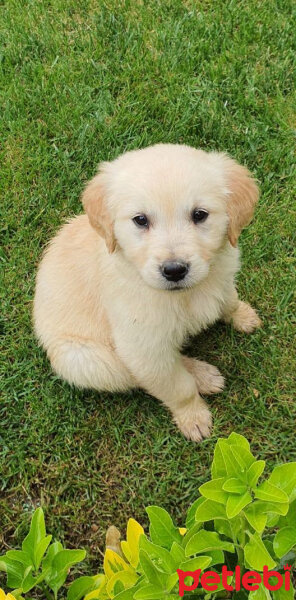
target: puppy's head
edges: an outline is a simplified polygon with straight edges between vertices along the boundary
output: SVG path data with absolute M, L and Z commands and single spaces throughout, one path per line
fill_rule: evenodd
M 214 152 L 209 153 L 182 145 L 159 144 L 142 150 L 128 152 L 110 163 L 103 163 L 98 174 L 86 187 L 82 200 L 91 224 L 105 240 L 109 252 L 120 251 L 141 275 L 144 281 L 152 287 L 167 290 L 186 289 L 194 286 L 207 277 L 211 264 L 227 240 L 235 247 L 242 228 L 250 222 L 258 196 L 258 189 L 249 172 L 226 155 Z

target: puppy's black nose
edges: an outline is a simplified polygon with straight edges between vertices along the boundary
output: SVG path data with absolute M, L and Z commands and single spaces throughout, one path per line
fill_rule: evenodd
M 166 261 L 162 264 L 161 269 L 162 274 L 168 281 L 172 281 L 176 282 L 183 279 L 186 275 L 188 273 L 189 267 L 188 263 L 181 261 Z

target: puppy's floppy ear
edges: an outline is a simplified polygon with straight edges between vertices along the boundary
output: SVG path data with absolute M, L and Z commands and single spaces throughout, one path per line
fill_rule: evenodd
M 93 228 L 98 232 L 100 236 L 104 238 L 107 248 L 110 253 L 114 252 L 116 246 L 116 242 L 114 234 L 113 225 L 108 209 L 105 198 L 106 196 L 104 173 L 99 173 L 88 183 L 82 195 L 81 200 L 90 222 Z
M 259 191 L 254 179 L 248 169 L 240 165 L 234 160 L 230 158 L 226 155 L 220 154 L 220 158 L 223 160 L 224 172 L 226 179 L 226 186 L 228 191 L 227 210 L 229 218 L 228 233 L 229 240 L 232 246 L 236 246 L 241 230 L 251 222 L 256 204 L 259 196 Z

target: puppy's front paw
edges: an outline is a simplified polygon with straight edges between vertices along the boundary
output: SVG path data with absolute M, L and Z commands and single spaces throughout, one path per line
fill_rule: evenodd
M 239 331 L 246 333 L 250 333 L 261 326 L 262 322 L 254 309 L 247 303 L 240 301 L 237 309 L 232 313 L 231 318 L 234 328 Z
M 185 407 L 174 412 L 174 419 L 177 425 L 186 438 L 196 442 L 200 442 L 204 439 L 210 437 L 212 426 L 212 416 L 205 403 L 200 399 L 194 401 Z
M 222 391 L 224 387 L 224 378 L 216 367 L 204 361 L 199 361 L 195 359 L 187 357 L 183 357 L 184 359 L 184 363 L 189 372 L 194 376 L 196 382 L 197 388 L 200 394 L 213 394 L 218 393 Z

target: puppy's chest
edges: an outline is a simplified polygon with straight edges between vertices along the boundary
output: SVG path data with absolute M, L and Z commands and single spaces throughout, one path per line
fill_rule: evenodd
M 145 330 L 149 339 L 157 344 L 158 342 L 179 346 L 183 344 L 187 336 L 196 334 L 217 320 L 221 313 L 221 299 L 218 294 L 196 293 L 188 297 L 179 295 L 179 297 L 169 298 L 153 306 L 146 305 L 144 310 L 136 311 L 130 324 L 130 328 L 141 333 L 145 338 Z
M 196 334 L 216 321 L 221 315 L 221 307 L 223 300 L 220 290 L 213 290 L 212 293 L 198 292 L 192 296 L 188 310 L 188 320 L 187 322 L 189 334 Z
M 113 297 L 112 301 L 106 302 L 106 309 L 115 341 L 119 339 L 128 341 L 137 346 L 146 343 L 150 348 L 160 346 L 180 348 L 188 336 L 196 334 L 219 318 L 221 311 L 221 290 L 209 289 L 195 290 L 189 294 L 183 292 L 170 294 L 155 293 L 145 294 L 140 292 L 126 295 L 120 295 Z

